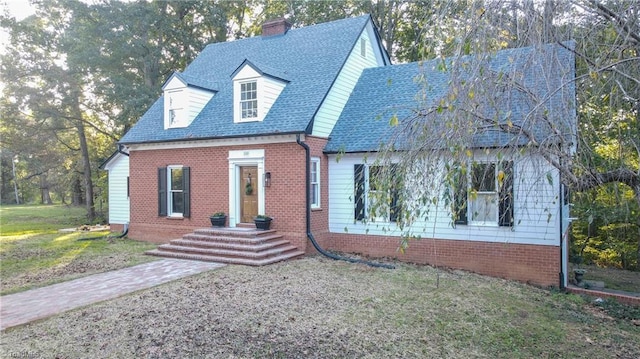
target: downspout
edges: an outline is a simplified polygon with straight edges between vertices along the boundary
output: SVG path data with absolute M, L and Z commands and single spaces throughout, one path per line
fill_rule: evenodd
M 564 276 L 564 267 L 563 244 L 564 240 L 563 225 L 563 210 L 564 204 L 566 199 L 564 198 L 565 194 L 563 190 L 562 178 L 562 174 L 559 170 L 559 192 L 560 196 L 559 207 L 559 249 L 560 260 L 559 285 L 559 289 L 561 290 L 565 289 Z M 561 158 L 560 163 L 561 165 Z
M 309 146 L 300 140 L 300 134 L 297 134 L 296 139 L 297 143 L 304 148 L 306 156 L 305 155 L 306 173 L 305 177 L 306 197 L 306 235 L 318 252 L 327 257 L 336 260 L 342 260 L 353 263 L 360 263 L 375 267 L 391 269 L 395 269 L 395 266 L 389 264 L 379 263 L 358 259 L 340 256 L 330 252 L 320 247 L 311 232 L 311 210 L 310 195 L 311 191 L 310 182 L 310 163 L 311 159 Z
M 127 222 L 125 225 L 124 223 L 123 233 L 113 236 L 110 234 L 105 236 L 97 237 L 90 237 L 80 238 L 76 240 L 78 241 L 98 240 L 100 239 L 117 239 L 125 237 L 128 233 L 129 227 L 128 229 L 129 225 Z

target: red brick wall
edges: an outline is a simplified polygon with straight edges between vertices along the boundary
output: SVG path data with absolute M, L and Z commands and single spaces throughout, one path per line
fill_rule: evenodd
M 328 210 L 329 206 L 328 199 L 328 158 L 322 151 L 326 144 L 327 140 L 323 138 L 313 137 L 308 136 L 305 143 L 309 144 L 311 156 L 320 158 L 320 208 L 311 210 L 311 228 L 314 238 L 320 243 L 325 243 L 330 236 L 328 224 Z M 311 243 L 308 243 L 306 248 L 308 254 L 316 254 L 317 252 Z
M 109 224 L 110 228 L 110 231 L 113 232 L 123 232 L 124 228 L 124 224 L 117 224 L 111 223 Z
M 614 293 L 606 292 L 595 289 L 587 289 L 571 286 L 567 287 L 568 291 L 576 294 L 587 295 L 593 297 L 608 298 L 612 298 L 621 303 L 629 305 L 640 306 L 640 297 L 619 293 Z
M 290 143 L 276 144 L 265 146 L 265 172 L 271 172 L 271 186 L 265 189 L 265 213 L 274 218 L 271 228 L 276 230 L 298 248 L 304 251 L 306 247 L 305 235 L 306 231 L 305 212 L 305 151 L 301 146 L 294 142 Z
M 302 250 L 306 250 L 305 227 L 305 153 L 303 148 L 294 142 L 280 144 L 157 150 L 130 151 L 130 181 L 131 219 L 129 236 L 136 239 L 162 243 L 181 236 L 197 228 L 210 226 L 209 215 L 220 210 L 229 213 L 229 169 L 228 155 L 230 150 L 265 149 L 265 171 L 271 172 L 271 186 L 265 189 L 265 213 L 275 218 L 271 226 Z M 183 165 L 191 168 L 191 218 L 175 219 L 158 216 L 157 181 L 157 169 L 169 165 Z
M 411 241 L 404 255 L 398 252 L 399 238 L 382 236 L 342 234 L 332 233 L 331 239 L 326 244 L 329 249 L 344 252 L 362 254 L 373 257 L 389 257 L 408 262 L 441 266 L 449 268 L 462 269 L 486 275 L 516 280 L 542 286 L 559 285 L 558 275 L 560 268 L 559 247 L 555 246 L 527 245 L 522 244 L 436 239 L 425 239 Z

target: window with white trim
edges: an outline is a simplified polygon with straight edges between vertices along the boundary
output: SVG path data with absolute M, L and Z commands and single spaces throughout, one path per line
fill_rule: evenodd
M 310 165 L 310 185 L 311 191 L 310 196 L 311 196 L 310 200 L 312 208 L 320 208 L 320 158 L 313 157 L 315 158 L 311 158 Z
M 240 83 L 240 100 L 241 120 L 252 120 L 258 118 L 257 81 L 252 81 L 248 82 Z
M 366 58 L 367 50 L 367 43 L 366 39 L 362 38 L 361 37 L 360 44 L 360 48 L 361 56 Z
M 169 196 L 168 200 L 169 216 L 182 216 L 184 210 L 183 189 L 184 191 L 183 174 L 183 167 L 169 167 L 168 172 L 168 182 Z
M 497 224 L 498 212 L 498 199 L 497 184 L 496 167 L 495 163 L 479 163 L 472 165 L 471 178 L 471 188 L 469 198 L 469 203 L 470 219 L 472 223 L 488 223 Z
M 158 215 L 172 217 L 190 217 L 190 168 L 185 166 L 173 165 L 170 166 L 158 168 Z
M 389 222 L 397 222 L 399 218 L 401 207 L 399 196 L 399 192 L 402 186 L 402 180 L 401 176 L 398 172 L 395 163 L 388 169 L 383 166 L 371 166 L 357 163 L 354 167 L 354 171 L 355 221 L 364 220 L 368 217 L 376 221 Z M 391 175 L 391 179 L 383 177 Z
M 513 196 L 513 161 L 504 161 L 502 162 L 492 162 L 474 163 L 467 167 L 469 171 L 462 171 L 455 175 L 455 184 L 454 215 L 456 224 L 465 224 L 509 226 L 513 226 L 514 205 Z
M 181 127 L 185 121 L 184 98 L 184 90 L 176 90 L 174 91 L 168 91 L 167 95 L 168 97 L 168 105 L 169 127 Z

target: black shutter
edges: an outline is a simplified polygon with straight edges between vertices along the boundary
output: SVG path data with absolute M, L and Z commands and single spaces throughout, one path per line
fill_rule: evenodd
M 355 164 L 354 167 L 354 192 L 355 196 L 354 200 L 355 204 L 355 214 L 354 216 L 355 220 L 364 220 L 364 212 L 365 208 L 364 204 L 365 198 L 364 199 L 365 191 L 365 183 L 364 172 L 365 166 L 362 164 Z
M 465 225 L 468 224 L 467 209 L 467 198 L 468 188 L 466 171 L 464 171 L 461 169 L 456 169 L 456 173 L 454 175 L 454 224 L 461 224 Z
M 399 173 L 397 164 L 392 164 L 390 173 L 391 177 L 391 183 L 390 194 L 391 198 L 390 207 L 390 218 L 389 218 L 391 222 L 397 222 L 400 214 L 401 209 L 401 205 L 399 199 L 399 193 L 401 189 L 402 181 L 402 177 Z
M 183 212 L 183 217 L 188 218 L 190 217 L 190 167 L 182 167 L 183 193 L 183 203 L 184 207 Z
M 514 179 L 513 172 L 513 161 L 508 161 L 503 163 L 502 164 L 502 169 L 504 173 L 504 179 L 499 191 L 499 226 L 512 226 L 514 221 L 513 218 L 514 209 L 513 192 Z
M 167 167 L 163 167 L 158 169 L 158 216 L 167 216 L 167 203 L 168 199 L 167 194 Z

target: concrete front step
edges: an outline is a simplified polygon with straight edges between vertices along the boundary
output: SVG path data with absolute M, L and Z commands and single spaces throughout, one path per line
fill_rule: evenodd
M 283 239 L 272 240 L 265 242 L 260 242 L 248 244 L 233 242 L 229 242 L 222 240 L 217 241 L 211 240 L 191 240 L 186 238 L 173 240 L 169 243 L 178 246 L 217 249 L 224 249 L 240 251 L 255 252 L 263 251 L 281 246 L 290 244 L 289 242 Z M 280 235 L 278 238 L 282 238 Z
M 254 259 L 235 257 L 223 257 L 189 253 L 179 252 L 167 252 L 156 249 L 145 252 L 146 254 L 168 258 L 186 259 L 220 263 L 256 266 L 262 266 L 286 260 L 304 255 L 304 252 L 298 251 L 299 250 L 289 252 L 276 256 L 260 259 Z

